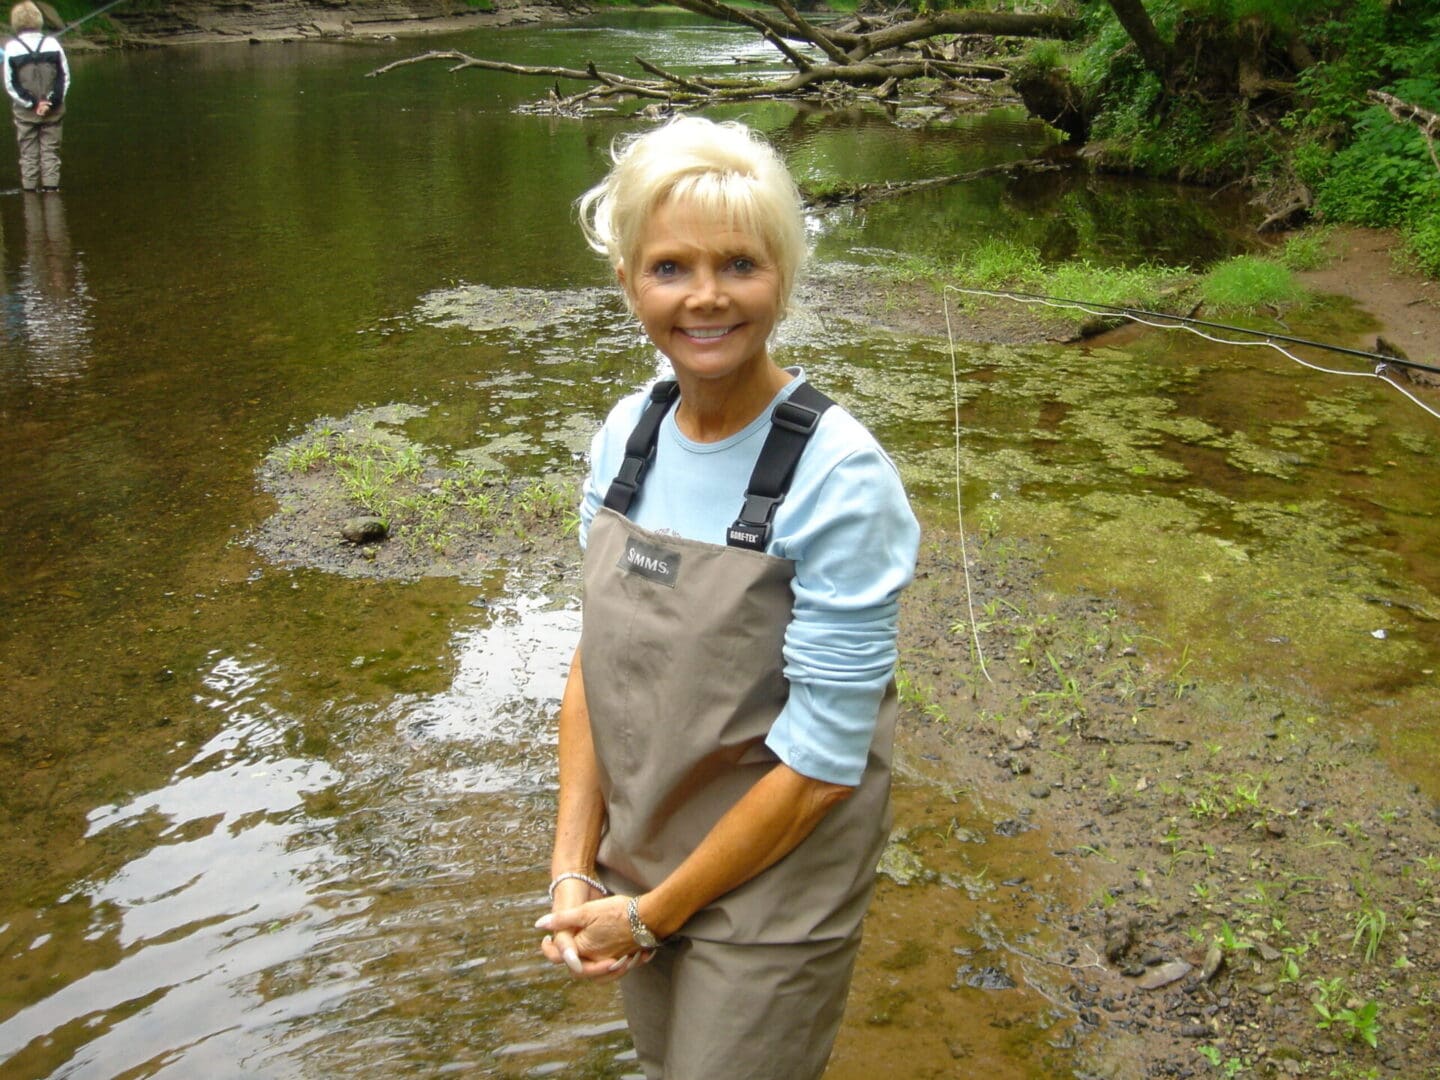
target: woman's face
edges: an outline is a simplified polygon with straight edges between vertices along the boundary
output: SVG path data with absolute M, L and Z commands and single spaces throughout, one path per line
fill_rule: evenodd
M 778 320 L 780 308 L 780 275 L 760 238 L 738 228 L 697 214 L 684 201 L 660 205 L 643 231 L 634 266 L 621 271 L 621 281 L 649 338 L 671 361 L 683 384 L 686 376 L 707 380 L 745 379 L 769 367 L 767 340 Z

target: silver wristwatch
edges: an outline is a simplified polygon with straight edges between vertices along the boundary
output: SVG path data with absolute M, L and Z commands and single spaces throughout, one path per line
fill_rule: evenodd
M 654 949 L 659 947 L 661 943 L 652 931 L 645 925 L 640 916 L 638 908 L 638 898 L 632 897 L 628 900 L 627 913 L 629 928 L 633 938 L 640 947 L 647 949 Z

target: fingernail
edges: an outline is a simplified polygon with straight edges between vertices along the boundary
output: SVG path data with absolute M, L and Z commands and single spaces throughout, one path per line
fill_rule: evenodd
M 579 974 L 582 970 L 583 966 L 576 950 L 573 947 L 565 949 L 563 955 L 566 965 L 574 972 Z
M 551 915 L 547 914 L 537 919 L 534 925 L 535 928 L 547 931 L 551 929 Z
M 612 973 L 619 971 L 626 966 L 631 957 L 627 956 L 618 959 L 610 964 L 607 970 Z

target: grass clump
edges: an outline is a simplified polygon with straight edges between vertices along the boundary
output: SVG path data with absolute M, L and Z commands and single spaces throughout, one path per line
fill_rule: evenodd
M 1046 273 L 1038 250 L 1001 240 L 983 241 L 951 266 L 951 276 L 975 288 L 1029 288 L 1041 281 Z
M 1053 295 L 1105 305 L 1153 308 L 1161 306 L 1171 287 L 1184 280 L 1186 273 L 1148 263 L 1130 267 L 1097 266 L 1086 260 L 1074 260 L 1057 265 L 1047 275 L 1046 292 Z
M 1281 264 L 1293 271 L 1301 271 L 1317 269 L 1328 264 L 1334 258 L 1328 246 L 1333 230 L 1327 226 L 1303 229 L 1289 235 L 1279 249 L 1277 256 Z
M 1262 307 L 1292 304 L 1306 300 L 1306 293 L 1295 279 L 1291 270 L 1280 261 L 1257 255 L 1242 255 L 1220 262 L 1201 278 L 1199 285 L 1201 295 L 1207 307 L 1215 311 L 1236 312 L 1254 312 Z
M 433 454 L 384 426 L 359 424 L 344 432 L 322 423 L 272 452 L 271 459 L 290 475 L 307 477 L 329 491 L 343 514 L 363 513 L 383 519 L 391 536 L 412 553 L 427 549 L 439 554 L 468 545 L 475 536 L 504 529 L 520 535 L 549 523 L 569 532 L 576 495 L 571 486 L 543 478 L 510 481 L 461 456 L 442 465 Z
M 950 266 L 945 281 L 965 288 L 1007 290 L 1032 293 L 1086 304 L 1146 308 L 1165 308 L 1168 299 L 1184 290 L 1190 272 L 1148 263 L 1132 266 L 1102 266 L 1085 259 L 1046 264 L 1037 249 L 1001 240 L 991 240 L 980 243 Z M 1047 308 L 1044 316 L 1069 322 L 1085 322 L 1094 316 L 1081 310 Z

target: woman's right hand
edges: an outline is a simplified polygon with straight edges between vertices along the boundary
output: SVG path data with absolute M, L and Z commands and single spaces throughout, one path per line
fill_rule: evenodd
M 553 963 L 565 965 L 573 977 L 598 982 L 607 982 L 625 975 L 635 964 L 648 961 L 652 953 L 638 947 L 630 934 L 625 913 L 626 897 L 604 897 L 582 882 L 566 880 L 557 886 L 551 913 L 537 921 L 537 928 L 549 931 L 541 943 L 542 953 Z

